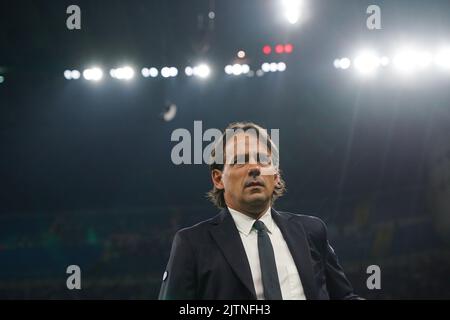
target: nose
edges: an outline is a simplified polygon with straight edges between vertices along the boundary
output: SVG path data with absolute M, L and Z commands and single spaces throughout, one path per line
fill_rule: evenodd
M 261 172 L 259 165 L 256 166 L 252 166 L 249 170 L 248 172 L 249 176 L 254 177 L 260 176 Z

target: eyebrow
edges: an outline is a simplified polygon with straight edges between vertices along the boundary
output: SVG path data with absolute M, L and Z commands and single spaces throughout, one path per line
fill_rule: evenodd
M 246 152 L 246 153 L 239 154 L 235 154 L 233 158 L 231 163 L 233 164 L 237 163 L 238 158 L 239 156 L 244 157 L 244 158 L 247 163 L 250 152 Z M 257 155 L 257 159 L 260 159 L 261 156 L 264 156 L 268 158 L 269 159 L 268 163 L 271 163 L 272 158 L 271 157 L 271 153 L 265 153 L 257 152 L 256 155 Z

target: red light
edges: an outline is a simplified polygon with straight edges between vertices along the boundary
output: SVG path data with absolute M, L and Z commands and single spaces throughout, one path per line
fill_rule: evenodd
M 288 52 L 288 54 L 293 52 L 293 45 L 291 44 L 287 44 L 284 46 L 284 50 L 287 54 Z
M 270 54 L 272 50 L 270 46 L 269 45 L 265 45 L 263 48 L 263 52 L 265 55 L 269 55 Z
M 284 46 L 280 44 L 278 44 L 277 46 L 276 44 L 275 51 L 277 54 L 280 54 L 284 52 Z

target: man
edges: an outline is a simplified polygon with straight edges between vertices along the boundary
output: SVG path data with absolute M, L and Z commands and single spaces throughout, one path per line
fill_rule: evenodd
M 160 299 L 231 299 L 235 300 L 256 299 L 358 299 L 339 264 L 335 254 L 328 242 L 326 227 L 319 218 L 273 210 L 272 206 L 277 197 L 282 196 L 285 186 L 277 166 L 278 149 L 264 130 L 253 122 L 231 124 L 224 132 L 217 146 L 212 153 L 211 176 L 214 187 L 209 193 L 209 198 L 222 210 L 217 216 L 191 227 L 178 231 L 174 238 L 171 252 L 159 296 Z

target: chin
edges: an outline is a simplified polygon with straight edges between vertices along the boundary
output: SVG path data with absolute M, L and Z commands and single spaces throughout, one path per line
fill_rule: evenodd
M 246 202 L 253 205 L 259 205 L 268 203 L 270 199 L 266 196 L 262 194 L 255 194 L 251 195 L 246 198 Z

